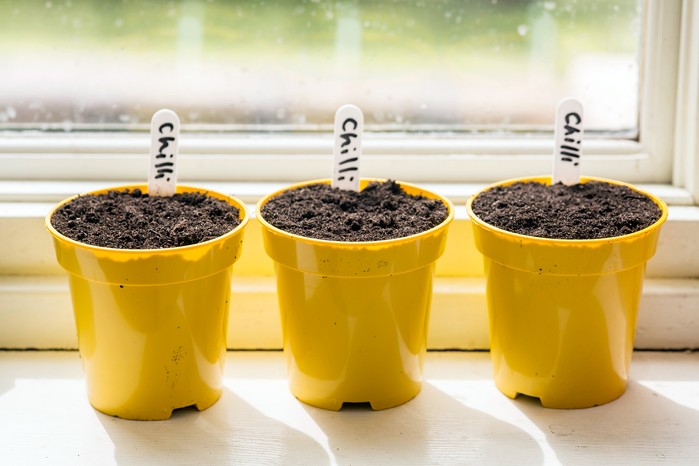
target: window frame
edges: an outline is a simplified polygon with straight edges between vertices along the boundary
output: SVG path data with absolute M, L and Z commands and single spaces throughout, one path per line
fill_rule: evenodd
M 643 46 L 640 133 L 639 141 L 594 139 L 586 141 L 583 174 L 626 180 L 655 193 L 671 204 L 669 220 L 663 229 L 656 256 L 649 265 L 637 332 L 639 348 L 698 348 L 699 304 L 699 137 L 699 6 L 689 0 L 647 0 L 645 10 L 646 34 Z M 17 132 L 0 134 L 0 314 L 0 322 L 9 323 L 0 330 L 0 347 L 73 348 L 75 339 L 67 285 L 54 259 L 51 242 L 43 226 L 43 217 L 54 203 L 71 195 L 118 184 L 146 181 L 149 139 L 145 133 L 49 133 Z M 386 133 L 365 135 L 363 169 L 365 176 L 389 177 L 419 183 L 454 200 L 457 218 L 450 230 L 448 252 L 437 265 L 437 286 L 432 308 L 430 348 L 486 349 L 487 345 L 487 315 L 485 310 L 484 283 L 479 264 L 463 265 L 468 261 L 478 261 L 464 207 L 465 198 L 490 181 L 546 173 L 551 169 L 553 142 L 542 139 L 471 139 L 450 135 Z M 331 135 L 322 133 L 205 135 L 185 133 L 181 139 L 180 182 L 238 195 L 247 204 L 254 204 L 260 196 L 297 180 L 329 177 L 332 148 Z M 234 297 L 229 335 L 231 348 L 260 349 L 278 348 L 280 338 L 271 265 L 263 250 L 259 228 L 253 220 L 246 231 L 245 253 L 234 269 Z M 38 331 L 31 321 L 50 322 Z
M 675 126 L 675 117 L 697 109 L 685 100 L 685 94 L 696 93 L 696 85 L 680 73 L 697 74 L 691 56 L 679 49 L 696 43 L 696 20 L 691 2 L 646 0 L 644 10 L 644 34 L 641 49 L 641 64 L 639 140 L 586 139 L 582 174 L 622 180 L 634 183 L 656 183 L 691 188 L 696 185 L 696 177 L 677 176 L 684 166 L 695 164 L 692 149 L 697 142 L 683 140 L 685 150 L 675 153 L 674 148 L 679 139 Z M 415 182 L 477 183 L 547 173 L 552 169 L 553 139 L 509 138 L 473 138 L 455 133 L 404 133 L 367 133 L 363 142 L 362 176 L 383 177 Z M 183 132 L 180 148 L 179 175 L 181 180 L 250 181 L 294 181 L 329 177 L 331 169 L 332 138 L 330 134 L 317 132 L 200 134 Z M 0 132 L 0 180 L 73 180 L 136 181 L 145 179 L 149 138 L 143 133 L 86 132 L 60 133 L 45 133 L 30 131 Z

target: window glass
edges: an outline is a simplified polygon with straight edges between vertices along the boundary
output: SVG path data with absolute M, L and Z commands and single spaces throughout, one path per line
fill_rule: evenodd
M 0 0 L 0 49 L 2 76 L 0 83 L 0 129 L 34 128 L 59 131 L 145 129 L 154 111 L 165 106 L 176 110 L 189 130 L 275 130 L 308 131 L 329 128 L 335 108 L 350 102 L 363 108 L 368 130 L 456 131 L 489 136 L 550 130 L 556 103 L 565 96 L 576 96 L 585 104 L 587 129 L 633 138 L 637 134 L 641 8 L 639 0 L 382 0 L 378 1 L 268 0 L 246 1 L 198 0 L 175 1 L 27 0 Z

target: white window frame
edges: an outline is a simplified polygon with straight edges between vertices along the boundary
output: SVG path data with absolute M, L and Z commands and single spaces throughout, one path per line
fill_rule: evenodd
M 663 229 L 658 253 L 649 266 L 638 333 L 645 348 L 699 348 L 699 93 L 699 8 L 693 0 L 647 0 L 644 16 L 646 33 L 642 51 L 640 141 L 592 139 L 586 142 L 583 174 L 633 182 L 659 195 L 671 205 L 669 221 Z M 0 322 L 11 323 L 0 329 L 0 346 L 68 347 L 74 338 L 65 277 L 58 275 L 42 220 L 52 204 L 74 194 L 118 184 L 144 181 L 147 171 L 148 134 L 0 132 L 0 297 Z M 468 229 L 463 204 L 466 197 L 485 183 L 507 178 L 549 173 L 554 143 L 543 139 L 472 139 L 456 136 L 389 133 L 367 135 L 363 145 L 366 155 L 362 165 L 364 175 L 391 178 L 420 183 L 451 197 L 457 208 L 457 220 L 449 233 L 466 247 Z M 317 133 L 201 135 L 182 133 L 179 181 L 231 193 L 251 204 L 264 194 L 293 181 L 329 177 L 332 142 L 330 135 Z M 437 283 L 431 325 L 433 348 L 454 347 L 455 340 L 469 349 L 487 346 L 487 320 L 484 310 L 483 279 L 475 274 L 456 276 L 444 273 Z M 233 348 L 275 348 L 280 339 L 275 308 L 276 297 L 270 271 L 259 273 L 254 271 L 234 282 L 239 306 L 232 320 Z M 53 322 L 38 333 L 30 320 Z M 245 252 L 263 255 L 259 243 Z M 458 333 L 477 326 L 478 330 L 468 334 Z M 446 312 L 433 312 L 439 303 Z M 63 307 L 60 313 L 53 312 L 57 303 Z M 41 242 L 40 252 L 30 249 Z
M 640 104 L 639 141 L 615 139 L 588 139 L 585 144 L 584 174 L 623 180 L 635 183 L 659 183 L 683 188 L 695 185 L 695 179 L 677 175 L 693 158 L 689 150 L 674 154 L 675 143 L 682 142 L 691 146 L 692 141 L 676 141 L 675 116 L 697 110 L 684 97 L 697 91 L 690 79 L 694 62 L 686 49 L 697 41 L 692 36 L 692 2 L 647 0 L 644 15 L 646 33 L 642 44 Z M 457 135 L 406 133 L 366 134 L 364 145 L 363 175 L 417 182 L 477 183 L 513 177 L 544 174 L 550 172 L 553 147 L 552 139 L 474 139 Z M 0 135 L 0 180 L 74 180 L 137 181 L 145 178 L 148 137 L 143 133 L 46 133 L 6 132 Z M 184 180 L 239 181 L 292 181 L 327 177 L 330 172 L 331 136 L 323 133 L 303 133 L 298 135 L 257 133 L 213 135 L 189 134 L 184 132 L 181 141 L 180 177 Z

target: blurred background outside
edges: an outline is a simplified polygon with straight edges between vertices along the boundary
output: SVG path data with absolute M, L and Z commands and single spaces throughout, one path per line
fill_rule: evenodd
M 354 103 L 364 109 L 367 131 L 435 131 L 475 137 L 504 137 L 551 130 L 556 103 L 567 95 L 579 98 L 585 106 L 587 134 L 633 138 L 637 136 L 642 0 L 393 0 L 363 1 L 285 0 L 228 1 L 218 0 L 151 1 L 51 0 L 0 0 L 0 130 L 81 131 L 116 131 L 147 130 L 151 116 L 158 108 L 169 107 L 179 114 L 185 129 L 197 131 L 329 131 L 335 110 L 344 103 Z

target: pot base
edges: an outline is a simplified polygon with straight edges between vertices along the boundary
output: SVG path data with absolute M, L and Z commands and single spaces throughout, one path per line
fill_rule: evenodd
M 602 393 L 589 391 L 582 394 L 572 394 L 572 396 L 566 396 L 566 394 L 546 394 L 540 395 L 533 393 L 520 392 L 509 387 L 505 382 L 496 380 L 496 386 L 500 392 L 509 398 L 514 399 L 520 396 L 524 396 L 539 400 L 542 407 L 552 409 L 583 409 L 603 405 L 614 401 L 621 397 L 625 392 L 626 388 L 626 384 L 619 388 Z
M 143 421 L 156 421 L 169 419 L 174 411 L 183 409 L 194 408 L 198 411 L 203 411 L 214 405 L 221 398 L 222 390 L 209 393 L 207 397 L 198 402 L 177 405 L 167 408 L 160 406 L 148 406 L 134 407 L 131 402 L 119 407 L 102 406 L 90 399 L 91 406 L 96 410 L 104 414 L 128 420 Z
M 392 396 L 382 397 L 378 398 L 358 400 L 351 397 L 315 397 L 294 393 L 294 386 L 290 387 L 293 395 L 300 401 L 308 405 L 323 409 L 335 411 L 339 411 L 347 404 L 363 404 L 368 405 L 372 410 L 377 411 L 388 409 L 402 405 L 416 397 L 419 393 L 421 389 L 421 384 L 417 384 L 416 388 L 409 390 L 405 390 L 397 396 L 395 393 L 391 393 Z

